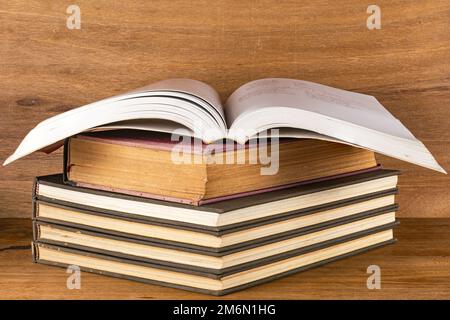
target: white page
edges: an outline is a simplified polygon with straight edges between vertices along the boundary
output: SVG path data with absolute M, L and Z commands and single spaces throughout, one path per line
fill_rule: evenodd
M 305 81 L 289 79 L 272 78 L 253 81 L 241 86 L 230 96 L 225 105 L 225 112 L 228 120 L 231 125 L 229 136 L 241 143 L 259 131 L 278 127 L 297 128 L 315 132 L 321 135 L 349 144 L 365 148 L 383 154 L 435 170 L 445 172 L 422 143 L 397 119 L 384 108 L 374 97 L 338 89 Z
M 414 136 L 372 96 L 347 91 L 305 81 L 289 79 L 272 78 L 253 81 L 246 84 L 235 91 L 228 99 L 226 105 L 226 116 L 231 126 L 237 117 L 257 109 L 276 106 L 294 108 L 318 113 L 330 118 L 338 119 L 381 132 L 412 140 L 415 140 Z
M 92 132 L 102 131 L 119 130 L 126 129 L 148 131 L 160 132 L 167 133 L 179 132 L 179 129 L 182 129 L 184 133 L 185 131 L 187 136 L 194 137 L 200 139 L 203 137 L 196 135 L 198 133 L 186 127 L 181 126 L 181 124 L 173 122 L 163 120 L 155 119 L 139 119 L 137 120 L 122 121 L 113 123 L 102 126 L 96 127 L 90 130 Z

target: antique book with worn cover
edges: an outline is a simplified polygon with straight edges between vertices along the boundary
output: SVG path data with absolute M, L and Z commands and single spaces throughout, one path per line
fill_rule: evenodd
M 200 140 L 182 138 L 173 142 L 169 134 L 151 133 L 144 131 L 118 130 L 113 131 L 80 134 L 67 140 L 65 145 L 64 168 L 66 183 L 92 188 L 197 205 L 283 188 L 320 179 L 347 175 L 376 168 L 377 163 L 373 152 L 343 144 L 313 139 L 281 139 L 274 144 L 270 141 L 241 145 L 234 143 L 205 144 Z

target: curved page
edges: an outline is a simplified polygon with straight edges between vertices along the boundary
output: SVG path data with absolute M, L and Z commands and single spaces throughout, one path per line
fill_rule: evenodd
M 164 125 L 160 122 L 155 126 L 155 130 L 160 131 L 172 130 L 174 123 L 180 124 L 180 128 L 188 128 L 187 132 L 191 131 L 196 132 L 196 136 L 201 135 L 201 132 L 207 132 L 211 135 L 209 140 L 215 140 L 224 138 L 227 130 L 224 116 L 219 96 L 213 88 L 199 81 L 187 79 L 173 79 L 162 81 L 136 90 L 99 101 L 71 110 L 43 121 L 28 133 L 14 153 L 3 163 L 6 165 L 37 150 L 56 145 L 61 141 L 80 132 L 104 129 L 120 127 L 133 129 L 139 126 L 134 120 L 151 119 L 167 120 L 168 124 Z M 151 122 L 145 126 L 139 125 L 151 130 Z
M 425 167 L 445 173 L 444 169 L 439 165 L 424 145 L 397 119 L 388 111 L 372 96 L 347 91 L 305 81 L 279 78 L 273 78 L 253 81 L 246 84 L 237 89 L 229 98 L 226 103 L 225 108 L 227 119 L 231 125 L 228 137 L 242 143 L 259 132 L 273 128 L 291 128 L 282 130 L 282 136 L 301 138 L 310 137 L 344 143 L 367 149 Z M 292 129 L 303 129 L 298 132 Z

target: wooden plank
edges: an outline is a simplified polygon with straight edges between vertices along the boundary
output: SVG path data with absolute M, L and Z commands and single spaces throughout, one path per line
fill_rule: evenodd
M 367 1 L 317 1 L 309 2 L 264 0 L 260 1 L 149 1 L 142 0 L 121 2 L 77 0 L 81 10 L 81 30 L 68 30 L 65 25 L 67 1 L 12 0 L 2 4 L 0 10 L 0 87 L 1 129 L 0 159 L 4 160 L 16 147 L 27 132 L 41 120 L 80 105 L 161 79 L 173 77 L 185 77 L 198 79 L 213 85 L 224 99 L 241 84 L 261 77 L 287 77 L 303 79 L 374 95 L 420 139 L 426 144 L 445 168 L 450 170 L 450 90 L 449 65 L 450 47 L 450 3 L 445 0 L 429 0 L 417 2 L 398 0 L 377 2 L 382 11 L 382 30 L 366 29 Z M 448 216 L 444 209 L 449 202 L 450 179 L 446 176 L 380 156 L 381 161 L 390 167 L 407 169 L 400 181 L 400 188 L 405 189 L 399 197 L 400 205 L 408 208 L 399 212 L 400 216 Z M 24 217 L 29 215 L 29 186 L 34 176 L 60 171 L 60 154 L 49 156 L 33 155 L 0 170 L 0 201 L 7 209 L 0 216 Z
M 395 244 L 288 277 L 222 297 L 226 299 L 402 299 L 450 299 L 450 293 L 450 219 L 401 219 L 401 223 L 394 233 L 399 241 Z M 25 219 L 0 219 L 0 293 L 3 299 L 182 299 L 216 299 L 205 295 L 124 280 L 81 272 L 81 290 L 68 290 L 66 286 L 67 274 L 63 268 L 32 264 L 29 244 L 32 238 L 30 221 Z M 367 290 L 366 283 L 368 275 L 366 271 L 369 265 L 378 265 L 381 269 L 381 290 Z

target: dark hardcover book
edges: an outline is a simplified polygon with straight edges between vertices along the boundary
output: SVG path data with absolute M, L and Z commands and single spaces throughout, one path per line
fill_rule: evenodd
M 341 208 L 325 211 L 324 219 L 320 219 L 325 221 L 305 226 L 303 220 L 305 216 L 290 219 L 272 224 L 266 224 L 242 231 L 230 232 L 223 235 L 206 234 L 195 230 L 177 229 L 170 226 L 154 225 L 146 221 L 142 222 L 113 217 L 107 217 L 102 213 L 84 211 L 55 204 L 34 201 L 33 221 L 74 228 L 88 232 L 120 237 L 157 245 L 162 247 L 186 250 L 196 253 L 219 257 L 260 246 L 339 226 L 371 218 L 388 216 L 391 221 L 394 217 L 399 205 L 393 204 L 335 218 L 326 212 L 333 212 Z M 382 198 L 375 198 L 374 207 L 380 201 L 389 201 Z M 348 207 L 343 207 L 345 214 Z M 74 213 L 70 216 L 65 212 Z M 365 205 L 364 201 L 358 205 Z M 126 228 L 130 224 L 130 229 Z
M 262 243 L 258 243 L 242 248 L 214 255 L 210 252 L 194 250 L 190 248 L 128 238 L 118 235 L 106 234 L 78 228 L 59 225 L 38 221 L 33 221 L 34 233 L 34 241 L 77 249 L 96 253 L 100 253 L 127 259 L 172 266 L 183 269 L 200 270 L 205 273 L 224 274 L 237 270 L 243 270 L 264 263 L 275 261 L 301 253 L 308 252 L 377 232 L 393 228 L 396 224 L 393 212 L 381 215 L 371 216 L 364 219 L 303 232 L 289 237 L 283 237 Z
M 229 232 L 235 232 L 238 228 L 245 229 L 259 225 L 271 223 L 291 217 L 306 215 L 346 205 L 362 202 L 372 198 L 383 197 L 396 192 L 397 179 L 398 171 L 381 169 L 358 174 L 351 176 L 315 182 L 282 190 L 278 190 L 235 199 L 226 200 L 201 206 L 195 206 L 145 198 L 104 191 L 72 186 L 64 184 L 62 175 L 53 175 L 36 178 L 33 193 L 34 198 L 48 203 L 52 203 L 112 216 L 149 222 L 156 224 L 170 225 L 175 228 L 181 228 L 203 230 L 217 235 Z
M 306 252 L 302 252 L 274 261 L 248 267 L 244 270 L 233 270 L 220 274 L 205 273 L 201 270 L 182 269 L 172 266 L 128 259 L 103 253 L 97 253 L 66 247 L 37 242 L 33 242 L 33 260 L 39 263 L 64 267 L 71 265 L 78 265 L 81 270 L 121 278 L 139 281 L 143 282 L 216 295 L 222 295 L 240 290 L 301 271 L 322 265 L 333 261 L 351 256 L 395 242 L 393 236 L 392 229 L 388 229 L 331 245 Z

